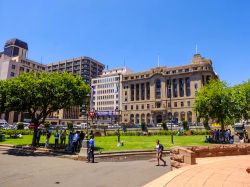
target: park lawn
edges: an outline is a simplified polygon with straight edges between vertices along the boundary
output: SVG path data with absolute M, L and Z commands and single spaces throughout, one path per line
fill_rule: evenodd
M 173 146 L 186 146 L 203 145 L 207 144 L 204 141 L 204 135 L 197 135 L 195 136 L 174 136 L 174 144 L 171 144 L 171 136 L 122 136 L 121 135 L 120 140 L 124 142 L 124 146 L 120 147 L 117 147 L 117 136 L 95 137 L 95 146 L 96 150 L 101 152 L 104 151 L 109 151 L 130 150 L 153 150 L 155 147 L 155 143 L 158 138 L 160 141 L 160 143 L 164 145 L 164 149 L 167 149 Z M 0 144 L 24 145 L 30 145 L 32 141 L 32 135 L 24 135 L 23 138 L 19 139 L 12 139 L 6 138 L 5 142 L 0 142 Z M 46 136 L 41 136 L 40 143 L 43 144 L 45 143 Z M 50 139 L 50 143 L 54 145 L 54 137 L 53 135 Z

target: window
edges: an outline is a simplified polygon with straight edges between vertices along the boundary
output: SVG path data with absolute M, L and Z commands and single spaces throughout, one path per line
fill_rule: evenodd
M 150 83 L 148 81 L 146 84 L 146 96 L 147 100 L 150 100 Z
M 141 107 L 141 109 L 144 109 L 144 104 L 142 104 Z
M 184 107 L 184 102 L 181 102 L 181 107 Z
M 168 102 L 168 106 L 170 109 L 171 105 L 171 102 Z
M 171 96 L 171 80 L 167 80 L 167 97 L 170 98 Z
M 173 79 L 173 97 L 177 97 L 178 96 L 177 85 L 177 80 L 175 79 Z
M 186 83 L 186 96 L 190 96 L 191 95 L 190 84 L 190 78 L 189 77 L 185 79 Z
M 187 101 L 187 106 L 189 106 L 190 108 L 191 104 L 190 101 Z
M 131 96 L 131 101 L 134 101 L 134 85 L 132 83 L 131 88 L 131 95 L 130 98 Z
M 184 96 L 184 81 L 181 77 L 179 80 L 179 96 L 182 97 Z
M 16 69 L 14 68 L 16 67 L 13 63 L 12 68 L 12 69 Z
M 147 105 L 147 109 L 150 109 L 150 105 L 148 103 Z
M 155 97 L 156 99 L 160 99 L 161 97 L 161 80 L 157 79 L 155 83 Z
M 15 75 L 15 73 L 11 72 L 10 75 L 12 77 L 16 76 Z
M 137 106 L 136 104 L 136 110 L 140 109 L 139 108 L 138 104 Z
M 139 84 L 136 84 L 136 100 L 139 100 Z
M 177 107 L 177 102 L 174 102 L 174 107 Z
M 141 100 L 144 100 L 145 98 L 145 84 L 143 82 L 141 85 Z
M 125 91 L 125 96 L 127 96 L 127 91 Z
M 156 108 L 161 108 L 161 102 L 157 102 L 156 104 Z
M 131 110 L 133 110 L 133 105 L 131 105 Z

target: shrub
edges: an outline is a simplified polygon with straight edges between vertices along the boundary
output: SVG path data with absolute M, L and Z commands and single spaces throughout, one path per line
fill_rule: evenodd
M 17 124 L 17 129 L 19 130 L 23 130 L 24 128 L 24 124 L 21 122 Z
M 7 129 L 9 130 L 1 129 L 0 128 L 0 133 L 8 135 L 20 134 L 25 135 L 33 135 L 33 130 L 15 130 Z
M 182 126 L 183 124 L 183 128 L 185 131 L 189 130 L 188 122 L 187 121 L 183 121 Z

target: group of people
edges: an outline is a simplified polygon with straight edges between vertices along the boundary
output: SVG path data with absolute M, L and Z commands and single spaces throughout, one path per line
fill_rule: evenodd
M 205 142 L 210 143 L 228 143 L 233 144 L 234 142 L 234 137 L 231 133 L 231 130 L 229 129 L 222 130 L 218 129 L 213 129 L 215 130 L 211 130 L 211 134 L 210 135 L 205 137 Z

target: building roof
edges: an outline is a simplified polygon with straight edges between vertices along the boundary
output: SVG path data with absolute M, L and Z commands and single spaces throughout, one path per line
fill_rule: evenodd
M 16 38 L 12 38 L 14 39 L 11 39 L 7 41 L 6 42 L 4 47 L 7 47 L 12 45 L 16 45 L 17 46 L 25 49 L 28 50 L 28 44 L 25 42 Z

